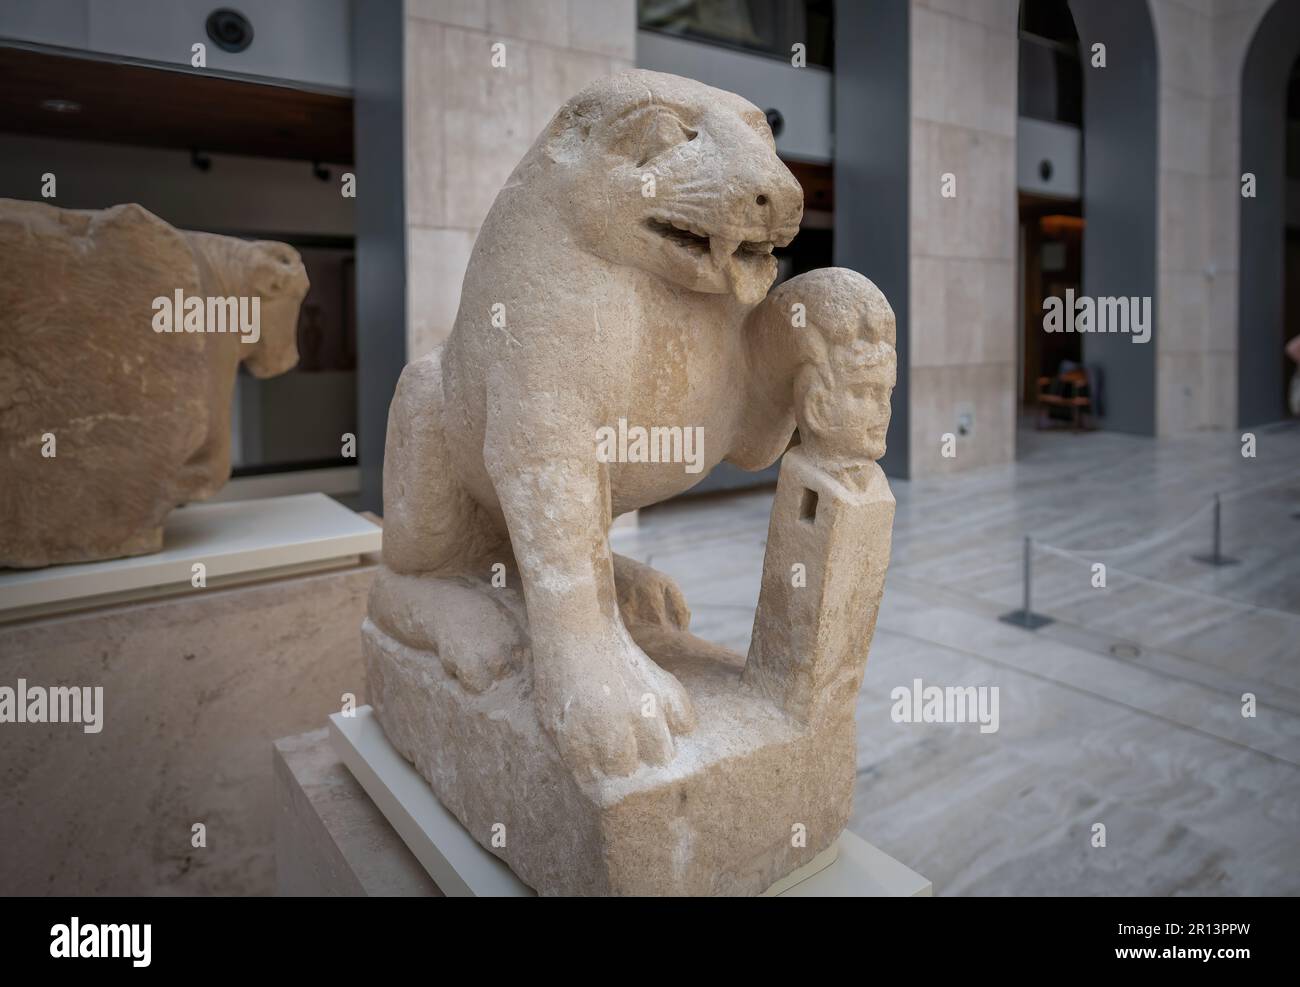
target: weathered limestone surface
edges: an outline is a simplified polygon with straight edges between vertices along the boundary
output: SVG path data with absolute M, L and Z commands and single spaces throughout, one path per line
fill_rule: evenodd
M 883 454 L 895 368 L 893 313 L 877 288 L 854 271 L 828 269 L 793 278 L 769 292 L 777 271 L 771 250 L 794 237 L 802 214 L 802 190 L 778 158 L 762 112 L 737 96 L 672 76 L 635 71 L 589 86 L 561 108 L 497 197 L 471 256 L 454 333 L 445 346 L 406 368 L 391 407 L 386 454 L 384 559 L 363 629 L 369 692 L 384 730 L 473 834 L 541 893 L 758 894 L 834 841 L 847 819 L 854 775 L 853 711 L 888 561 L 894 499 L 875 461 Z M 688 607 L 671 579 L 609 551 L 611 518 L 683 492 L 723 459 L 748 469 L 764 469 L 786 450 L 797 422 L 803 444 L 783 462 L 769 538 L 762 593 L 749 660 L 690 635 Z M 697 437 L 698 470 L 689 470 L 670 433 L 653 457 L 601 449 L 600 432 L 620 425 Z
M 95 211 L 64 210 L 40 203 L 0 199 L 0 434 L 0 565 L 26 568 L 144 554 L 160 550 L 164 517 L 177 505 L 213 495 L 227 480 L 230 469 L 230 407 L 235 375 L 241 361 L 259 378 L 283 373 L 297 363 L 296 322 L 308 282 L 298 254 L 288 245 L 179 231 L 136 204 Z M 245 342 L 238 332 L 154 332 L 154 298 L 172 298 L 180 290 L 183 297 L 260 298 L 257 342 Z M 47 434 L 54 437 L 54 456 L 43 455 Z

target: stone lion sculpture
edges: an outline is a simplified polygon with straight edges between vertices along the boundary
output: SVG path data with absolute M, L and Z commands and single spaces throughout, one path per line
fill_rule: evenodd
M 801 187 L 778 157 L 764 113 L 738 96 L 674 76 L 639 70 L 592 84 L 561 108 L 499 192 L 472 251 L 453 333 L 443 347 L 406 367 L 391 405 L 385 462 L 384 559 L 363 631 L 372 703 L 389 736 L 473 834 L 534 887 L 547 893 L 756 893 L 832 845 L 847 818 L 854 762 L 853 709 L 887 560 L 893 500 L 880 469 L 895 371 L 893 312 L 871 281 L 846 269 L 827 269 L 796 277 L 769 293 L 778 269 L 772 251 L 796 236 L 804 207 Z M 688 606 L 670 578 L 609 549 L 611 519 L 681 493 L 703 477 L 673 462 L 602 462 L 595 454 L 596 430 L 619 423 L 701 429 L 705 470 L 724 460 L 748 470 L 764 469 L 786 451 L 798 422 L 802 441 L 783 466 L 750 660 L 690 635 Z M 808 572 L 804 597 L 785 585 L 796 562 Z M 791 846 L 792 824 L 816 831 L 805 845 Z
M 26 568 L 145 554 L 161 550 L 163 521 L 174 506 L 213 495 L 229 479 L 231 406 L 235 376 L 241 361 L 259 378 L 282 374 L 297 363 L 296 324 L 308 281 L 298 253 L 287 245 L 178 230 L 136 204 L 120 205 L 104 210 L 65 210 L 42 203 L 0 199 L 0 255 L 6 260 L 0 285 L 0 490 L 0 565 Z M 161 332 L 158 316 L 178 294 L 182 300 L 218 301 L 256 298 L 257 332 L 216 332 L 180 321 Z

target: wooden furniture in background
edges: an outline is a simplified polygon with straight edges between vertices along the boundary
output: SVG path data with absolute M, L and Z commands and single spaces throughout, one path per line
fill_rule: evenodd
M 1070 410 L 1073 428 L 1077 431 L 1085 430 L 1084 415 L 1092 416 L 1094 411 L 1087 371 L 1080 369 L 1063 372 L 1054 377 L 1041 375 L 1037 381 L 1037 398 L 1038 414 L 1035 426 L 1040 430 L 1045 427 L 1045 418 L 1050 417 L 1051 409 L 1058 408 Z

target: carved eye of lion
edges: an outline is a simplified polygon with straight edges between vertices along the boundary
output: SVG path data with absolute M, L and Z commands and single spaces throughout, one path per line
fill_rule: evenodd
M 660 108 L 640 116 L 629 128 L 629 152 L 636 160 L 636 167 L 640 168 L 666 151 L 695 139 L 699 132 L 687 127 L 673 112 Z

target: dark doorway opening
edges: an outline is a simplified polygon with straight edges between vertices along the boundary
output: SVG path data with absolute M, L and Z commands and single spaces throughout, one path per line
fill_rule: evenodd
M 1044 325 L 1045 303 L 1055 297 L 1067 311 L 1071 300 L 1082 293 L 1084 227 L 1079 169 L 1083 127 L 1083 73 L 1079 53 L 1079 38 L 1067 0 L 1025 0 L 1020 6 L 1018 128 L 1019 298 L 1018 395 L 1022 421 L 1043 427 L 1057 421 L 1072 424 L 1095 421 L 1095 415 L 1081 416 L 1079 402 L 1090 390 L 1073 377 L 1083 371 L 1083 337 L 1073 332 L 1047 332 Z

